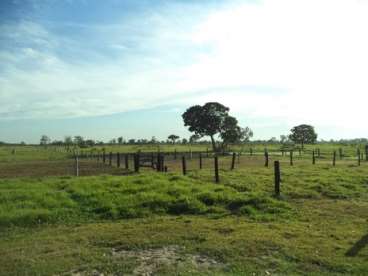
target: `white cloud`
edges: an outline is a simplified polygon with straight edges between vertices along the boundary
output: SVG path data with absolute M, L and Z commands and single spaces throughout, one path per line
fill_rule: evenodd
M 78 41 L 57 36 L 34 22 L 23 22 L 16 29 L 2 26 L 8 38 L 22 42 L 17 50 L 0 50 L 0 61 L 5 64 L 0 77 L 0 112 L 3 118 L 88 116 L 108 114 L 143 108 L 149 108 L 163 104 L 186 105 L 213 100 L 221 101 L 227 105 L 237 114 L 251 120 L 269 119 L 277 123 L 284 122 L 288 125 L 307 122 L 326 128 L 343 128 L 348 131 L 357 132 L 363 124 L 363 113 L 366 106 L 368 86 L 367 70 L 368 64 L 368 6 L 365 1 L 343 0 L 266 0 L 258 4 L 241 4 L 237 1 L 227 7 L 212 9 L 207 12 L 196 8 L 194 14 L 184 9 L 175 9 L 171 6 L 163 11 L 144 18 L 143 24 L 141 18 L 104 27 L 83 26 L 102 38 L 100 46 L 108 53 L 115 52 L 114 59 L 106 58 L 97 63 L 92 60 L 67 60 L 57 52 L 63 47 L 78 47 Z M 92 55 L 104 55 L 100 52 L 89 50 Z
M 368 60 L 368 38 L 365 34 L 368 30 L 368 6 L 357 1 L 343 0 L 304 1 L 286 0 L 277 1 L 267 0 L 260 5 L 245 5 L 211 14 L 205 22 L 199 26 L 193 38 L 193 42 L 212 46 L 211 54 L 204 56 L 201 61 L 189 68 L 187 73 L 192 81 L 184 82 L 195 87 L 238 85 L 272 86 L 286 89 L 288 93 L 274 97 L 261 95 L 255 96 L 245 92 L 243 96 L 239 90 L 235 97 L 229 94 L 229 105 L 237 106 L 237 102 L 244 101 L 243 112 L 248 115 L 251 109 L 254 117 L 279 117 L 291 124 L 306 121 L 320 125 L 360 127 L 363 123 L 362 114 L 367 99 L 368 81 L 366 76 Z

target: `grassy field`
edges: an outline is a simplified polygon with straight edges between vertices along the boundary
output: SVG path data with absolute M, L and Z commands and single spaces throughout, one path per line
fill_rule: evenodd
M 90 152 L 91 150 L 102 151 L 104 148 L 106 152 L 135 152 L 139 151 L 146 152 L 155 152 L 159 151 L 164 152 L 174 152 L 175 150 L 179 152 L 190 152 L 188 151 L 196 152 L 200 151 L 204 152 L 208 149 L 211 152 L 211 144 L 196 144 L 192 145 L 188 144 L 187 145 L 179 144 L 174 145 L 172 144 L 158 144 L 156 145 L 109 145 L 97 146 L 90 148 L 86 149 L 82 149 L 82 151 Z M 314 145 L 305 145 L 305 152 L 310 152 L 314 149 L 319 148 L 322 154 L 332 154 L 334 150 L 337 151 L 341 148 L 346 156 L 356 156 L 357 148 L 360 148 L 363 153 L 365 145 L 351 145 L 328 143 L 321 143 Z M 255 153 L 263 153 L 266 148 L 271 152 L 280 152 L 280 149 L 284 147 L 279 144 L 262 144 L 256 143 L 258 144 L 231 145 L 228 151 L 232 151 L 248 153 L 251 147 Z M 285 146 L 286 150 L 290 146 Z
M 229 170 L 231 157 L 220 157 L 220 184 L 214 184 L 212 159 L 204 159 L 204 170 L 198 170 L 198 159 L 188 160 L 189 175 L 181 175 L 180 161 L 168 160 L 169 173 L 157 173 L 147 168 L 142 170 L 140 174 L 133 174 L 124 169 L 112 168 L 94 161 L 84 161 L 89 173 L 84 177 L 62 176 L 48 170 L 44 171 L 45 176 L 0 174 L 0 275 L 102 275 L 124 275 L 128 274 L 149 275 L 272 275 L 276 274 L 333 275 L 366 275 L 368 271 L 368 219 L 368 163 L 363 162 L 359 167 L 354 159 L 338 160 L 336 167 L 332 166 L 330 158 L 319 158 L 316 165 L 312 165 L 309 155 L 295 156 L 295 166 L 289 165 L 287 156 L 272 155 L 271 160 L 280 159 L 282 176 L 281 197 L 274 197 L 273 169 L 264 167 L 262 156 L 241 156 L 234 171 Z M 42 162 L 66 162 L 65 153 L 29 148 L 27 154 L 18 149 L 14 157 L 9 148 L 0 150 L 0 172 L 7 166 L 19 166 L 19 170 L 27 171 L 27 164 Z M 103 175 L 92 175 L 95 171 Z M 356 149 L 343 149 L 352 152 Z

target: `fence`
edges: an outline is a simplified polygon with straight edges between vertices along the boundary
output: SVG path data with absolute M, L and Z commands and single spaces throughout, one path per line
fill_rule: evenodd
M 116 152 L 107 152 L 103 150 L 83 150 L 79 152 L 69 152 L 67 158 L 62 160 L 23 163 L 18 161 L 16 164 L 7 164 L 3 163 L 0 169 L 0 177 L 27 176 L 45 176 L 54 175 L 58 176 L 67 175 L 82 176 L 103 174 L 120 175 L 143 172 L 150 170 L 154 170 L 158 172 L 170 172 L 181 173 L 184 175 L 195 171 L 206 170 L 212 175 L 214 181 L 217 183 L 221 182 L 221 172 L 229 171 L 233 171 L 239 168 L 250 167 L 263 167 L 267 168 L 275 161 L 279 161 L 279 168 L 286 166 L 294 167 L 303 164 L 310 164 L 318 166 L 320 164 L 334 166 L 349 166 L 353 165 L 360 166 L 368 160 L 368 145 L 362 150 L 357 147 L 355 155 L 350 151 L 348 155 L 342 148 L 328 151 L 321 151 L 318 147 L 310 150 L 269 150 L 266 148 L 262 151 L 256 150 L 251 147 L 245 150 L 238 152 L 227 152 L 215 153 L 209 150 L 201 151 L 195 151 L 179 152 L 175 150 L 168 152 L 139 152 L 124 153 Z
M 214 153 L 209 151 L 201 152 L 158 152 L 114 153 L 110 152 L 109 154 L 102 152 L 97 154 L 92 152 L 81 155 L 85 158 L 91 158 L 98 161 L 102 160 L 103 163 L 112 166 L 120 167 L 120 162 L 121 156 L 124 156 L 125 162 L 125 170 L 129 170 L 129 163 L 133 161 L 133 168 L 136 173 L 140 172 L 141 168 L 147 168 L 161 172 L 166 172 L 170 171 L 177 172 L 181 171 L 183 175 L 187 175 L 188 171 L 208 169 L 213 170 L 213 175 L 215 183 L 221 182 L 220 168 L 231 171 L 248 163 L 242 164 L 241 160 L 246 156 L 254 165 L 259 166 L 262 162 L 265 167 L 269 167 L 270 160 L 274 158 L 275 190 L 275 194 L 280 196 L 281 170 L 281 164 L 295 166 L 299 162 L 304 164 L 309 162 L 313 165 L 321 164 L 330 165 L 334 167 L 339 163 L 351 165 L 353 161 L 357 166 L 361 166 L 362 160 L 367 160 L 368 152 L 368 147 L 365 147 L 365 155 L 358 148 L 355 156 L 347 155 L 343 153 L 342 149 L 334 150 L 331 152 L 322 152 L 319 148 L 309 151 L 298 151 L 296 157 L 293 150 L 287 151 L 269 151 L 266 149 L 262 152 L 255 152 L 251 147 L 248 153 L 240 152 L 230 152 Z M 108 160 L 105 159 L 108 155 Z

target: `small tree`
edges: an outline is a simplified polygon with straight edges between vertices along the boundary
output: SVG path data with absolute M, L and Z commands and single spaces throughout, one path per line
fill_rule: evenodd
M 118 144 L 123 144 L 124 142 L 124 138 L 122 137 L 118 137 L 117 142 L 118 140 Z
M 290 138 L 286 135 L 280 135 L 280 143 L 283 144 L 287 143 L 289 139 Z
M 89 147 L 93 147 L 96 143 L 93 139 L 88 139 L 86 140 L 85 140 L 84 144 Z
M 85 142 L 83 137 L 79 135 L 76 136 L 75 135 L 73 140 L 74 144 L 80 147 L 83 147 Z
M 47 135 L 42 135 L 40 139 L 40 145 L 47 146 L 47 143 L 48 145 L 51 141 L 51 140 Z
M 317 140 L 317 135 L 315 131 L 313 126 L 304 124 L 296 126 L 295 127 L 291 129 L 291 133 L 289 136 L 290 140 L 297 144 L 297 143 L 301 144 L 303 150 L 304 148 L 304 144 L 312 144 L 316 142 Z
M 168 139 L 172 141 L 173 144 L 175 144 L 175 141 L 180 138 L 180 137 L 174 134 L 172 134 L 168 136 Z
M 246 143 L 250 141 L 250 138 L 252 138 L 254 134 L 252 130 L 248 127 L 246 127 L 241 129 L 241 142 Z
M 154 144 L 158 143 L 157 138 L 154 136 L 152 136 L 151 141 L 150 139 L 149 143 Z
M 64 144 L 67 146 L 71 146 L 73 144 L 73 140 L 71 136 L 65 136 L 64 139 Z
M 200 135 L 194 134 L 190 136 L 189 141 L 191 144 L 195 143 L 202 137 L 198 136 Z

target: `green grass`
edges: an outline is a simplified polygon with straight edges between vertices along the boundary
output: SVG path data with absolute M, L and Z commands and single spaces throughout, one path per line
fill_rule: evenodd
M 8 162 L 6 163 L 13 162 L 11 163 L 22 161 L 31 161 L 29 162 L 38 161 L 52 161 L 59 160 L 67 158 L 69 154 L 64 151 L 60 148 L 52 147 L 45 148 L 40 146 L 0 146 L 0 162 Z
M 136 257 L 148 250 L 161 250 L 174 246 L 178 248 L 174 263 L 158 263 L 152 271 L 161 275 L 183 274 L 216 275 L 230 274 L 235 275 L 301 274 L 310 275 L 364 275 L 368 273 L 368 252 L 364 237 L 367 233 L 368 191 L 368 167 L 365 162 L 359 168 L 356 164 L 340 162 L 335 168 L 329 163 L 319 163 L 315 166 L 303 161 L 292 167 L 288 166 L 285 159 L 281 166 L 282 174 L 281 197 L 276 199 L 273 194 L 273 170 L 260 165 L 244 166 L 233 171 L 221 170 L 221 184 L 213 184 L 213 172 L 209 169 L 192 171 L 186 176 L 173 173 L 166 174 L 151 172 L 128 176 L 58 177 L 3 179 L 0 183 L 0 275 L 46 275 L 79 272 L 83 275 L 91 275 L 95 272 L 116 274 L 133 273 L 144 261 Z M 219 264 L 206 267 L 193 263 L 188 256 L 205 256 Z M 132 252 L 130 256 L 113 254 L 122 250 Z M 347 252 L 355 252 L 350 257 Z
M 67 153 L 64 147 L 50 146 L 46 148 L 42 146 L 0 146 L 0 162 L 39 161 L 50 161 L 61 160 L 70 157 L 71 152 Z M 104 149 L 107 153 L 111 152 L 132 153 L 139 151 L 144 152 L 154 152 L 158 151 L 165 152 L 190 152 L 206 151 L 208 148 L 211 152 L 211 144 L 198 144 L 192 145 L 188 144 L 184 145 L 180 144 L 155 144 L 149 145 L 107 145 L 97 146 L 90 148 L 81 149 L 82 152 L 90 153 L 91 152 L 100 152 Z M 338 151 L 340 147 L 345 157 L 356 157 L 356 154 L 358 146 L 364 153 L 364 145 L 345 145 L 329 143 L 321 143 L 323 144 L 309 145 L 305 145 L 305 155 L 309 156 L 312 150 L 318 148 L 320 149 L 322 155 L 331 158 L 333 151 Z M 255 154 L 262 154 L 266 147 L 271 154 L 279 154 L 282 147 L 280 144 L 268 144 L 263 144 L 230 145 L 229 151 L 248 153 L 251 147 Z
M 280 216 L 292 213 L 292 209 L 287 202 L 274 199 L 271 193 L 258 189 L 252 192 L 221 184 L 215 185 L 188 177 L 176 175 L 159 175 L 155 173 L 147 173 L 143 175 L 120 177 L 105 176 L 99 177 L 71 178 L 53 178 L 6 180 L 0 181 L 0 227 L 17 226 L 28 226 L 47 223 L 74 222 L 100 220 L 106 219 L 111 220 L 146 217 L 153 215 L 181 215 L 185 214 L 202 215 L 220 215 L 239 214 L 261 219 L 273 219 L 276 215 Z

